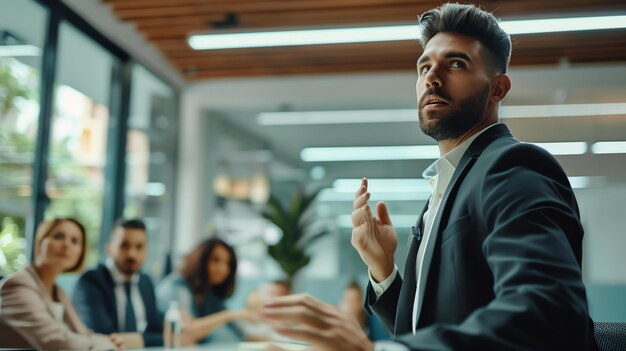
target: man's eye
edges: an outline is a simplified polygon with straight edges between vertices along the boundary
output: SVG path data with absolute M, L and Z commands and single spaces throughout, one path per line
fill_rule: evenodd
M 424 66 L 420 68 L 420 74 L 424 74 L 428 72 L 430 68 L 430 66 Z
M 450 65 L 451 67 L 456 68 L 461 68 L 465 67 L 465 63 L 461 61 L 452 61 Z

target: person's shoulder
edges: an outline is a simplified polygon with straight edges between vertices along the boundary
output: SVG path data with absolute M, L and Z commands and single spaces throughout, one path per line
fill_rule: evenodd
M 35 285 L 35 282 L 31 274 L 28 270 L 28 266 L 17 271 L 12 273 L 0 280 L 0 289 L 17 285 Z
M 108 272 L 107 268 L 103 264 L 99 264 L 87 270 L 86 270 L 81 274 L 80 279 L 82 280 L 99 279 L 105 277 Z
M 154 284 L 152 279 L 148 274 L 141 272 L 139 272 L 139 284 L 145 284 L 150 286 L 154 286 Z
M 99 264 L 83 272 L 80 276 L 74 289 L 74 291 L 91 287 L 92 288 L 103 288 L 112 285 L 112 281 L 110 277 L 110 273 L 104 264 Z
M 21 294 L 18 292 L 27 291 L 39 291 L 36 274 L 30 267 L 26 267 L 9 275 L 0 281 L 0 295 L 6 297 L 8 294 L 12 296 L 16 296 L 16 294 Z
M 553 166 L 559 164 L 555 157 L 545 149 L 532 143 L 521 142 L 513 138 L 500 138 L 488 146 L 479 157 L 479 159 L 493 164 L 508 165 L 542 165 L 544 166 L 549 165 Z

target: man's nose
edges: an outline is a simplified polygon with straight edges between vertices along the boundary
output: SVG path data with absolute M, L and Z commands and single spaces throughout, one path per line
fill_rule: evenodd
M 424 78 L 426 86 L 427 87 L 435 86 L 440 87 L 442 86 L 442 81 L 437 67 L 435 66 L 434 66 L 426 72 Z

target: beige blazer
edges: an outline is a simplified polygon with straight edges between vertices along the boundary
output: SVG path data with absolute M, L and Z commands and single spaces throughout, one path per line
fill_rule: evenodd
M 0 282 L 0 348 L 16 348 L 33 347 L 39 350 L 115 350 L 114 346 L 106 335 L 91 333 L 80 320 L 70 300 L 60 287 L 55 285 L 59 301 L 64 307 L 63 323 L 54 318 L 53 307 L 53 302 L 32 266 L 27 267 L 7 277 Z

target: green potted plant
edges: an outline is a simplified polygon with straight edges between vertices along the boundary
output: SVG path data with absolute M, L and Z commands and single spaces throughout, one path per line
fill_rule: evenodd
M 301 188 L 294 192 L 289 203 L 289 206 L 285 207 L 275 196 L 271 195 L 267 203 L 266 209 L 263 215 L 282 231 L 282 237 L 276 244 L 268 246 L 268 253 L 278 263 L 289 279 L 291 281 L 298 271 L 305 267 L 310 261 L 311 257 L 305 252 L 305 248 L 330 232 L 325 229 L 314 230 L 312 225 L 317 219 L 315 215 L 308 211 L 321 189 L 308 194 Z

